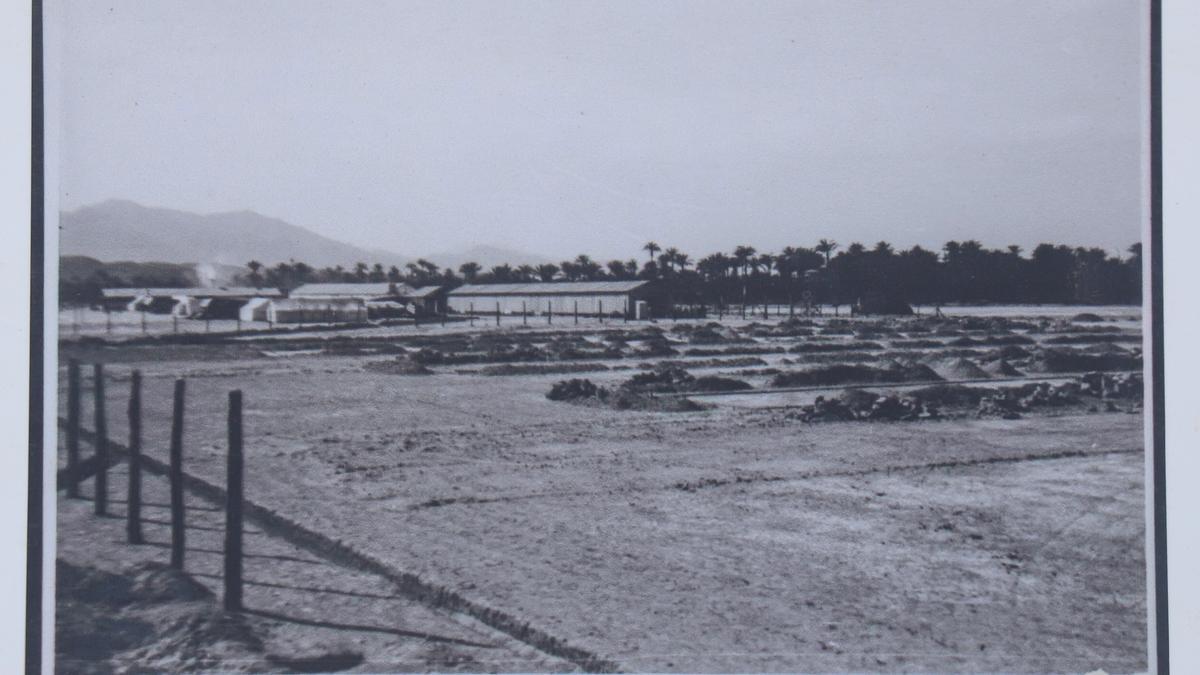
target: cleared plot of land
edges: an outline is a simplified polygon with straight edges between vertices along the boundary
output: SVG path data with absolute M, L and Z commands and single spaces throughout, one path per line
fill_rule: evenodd
M 124 379 L 134 363 L 145 372 L 147 454 L 166 458 L 172 377 L 188 374 L 187 470 L 218 483 L 224 475 L 224 394 L 235 387 L 245 390 L 247 497 L 407 572 L 528 621 L 531 625 L 634 671 L 822 671 L 839 670 L 1125 671 L 1145 668 L 1144 462 L 1141 414 L 1037 413 L 1018 420 L 966 419 L 901 423 L 801 423 L 783 410 L 726 407 L 686 413 L 634 412 L 550 402 L 543 395 L 562 375 L 486 376 L 435 364 L 433 375 L 403 376 L 364 370 L 363 364 L 380 356 L 300 354 L 283 360 L 200 345 L 156 350 L 158 361 L 131 347 L 92 352 L 110 362 L 110 433 L 123 440 Z M 598 382 L 620 381 L 628 372 L 588 373 Z

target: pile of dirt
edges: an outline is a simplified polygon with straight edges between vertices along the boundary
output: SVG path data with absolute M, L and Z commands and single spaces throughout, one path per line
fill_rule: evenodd
M 654 396 L 630 391 L 618 388 L 605 400 L 608 406 L 617 410 L 628 411 L 663 412 L 688 412 L 705 410 L 711 407 L 681 396 Z
M 1032 352 L 1022 347 L 1014 345 L 1008 345 L 995 350 L 991 350 L 987 355 L 985 360 L 1001 359 L 1014 360 L 1022 359 L 1030 356 Z
M 1019 419 L 1022 413 L 1027 412 L 1035 408 L 1067 406 L 1080 403 L 1081 386 L 1079 382 L 1068 382 L 1056 385 L 1045 382 L 1039 382 L 1018 386 L 998 389 L 993 395 L 984 397 L 980 402 L 977 417 L 1000 417 L 1004 419 Z
M 488 351 L 485 356 L 486 362 L 509 362 L 532 361 L 543 361 L 552 359 L 554 355 L 547 350 L 530 344 L 520 344 L 512 346 L 499 346 Z
M 813 335 L 813 321 L 790 318 L 772 326 L 756 327 L 750 331 L 750 335 L 757 337 L 803 337 Z
M 944 346 L 941 341 L 929 339 L 902 339 L 890 341 L 890 346 L 894 348 L 920 349 L 937 348 Z
M 951 357 L 934 361 L 929 364 L 940 377 L 947 380 L 989 379 L 990 375 L 973 361 L 962 357 L 956 358 Z
M 709 348 L 695 347 L 685 350 L 684 354 L 690 356 L 710 356 L 733 355 L 774 354 L 783 353 L 786 351 L 784 347 L 776 346 L 742 345 L 744 346 L 732 346 L 720 348 Z
M 446 363 L 448 360 L 446 354 L 439 350 L 428 348 L 422 348 L 409 354 L 408 358 L 418 363 L 426 365 L 433 365 Z
M 987 374 L 993 377 L 1019 377 L 1024 374 L 1010 364 L 1006 359 L 1001 358 L 988 362 L 981 367 Z
M 636 374 L 620 385 L 623 389 L 640 393 L 676 393 L 688 390 L 695 378 L 683 368 L 673 365 L 665 365 L 661 364 L 652 370 Z
M 1112 342 L 1102 342 L 1091 344 L 1083 348 L 1084 352 L 1096 354 L 1128 354 L 1129 350 Z
M 1139 335 L 1125 335 L 1109 333 L 1088 333 L 1084 334 L 1071 334 L 1052 337 L 1046 340 L 1046 344 L 1099 344 L 1121 342 L 1141 343 L 1142 339 Z
M 806 422 L 839 421 L 913 421 L 938 418 L 940 415 L 936 407 L 910 396 L 886 395 L 859 389 L 846 389 L 838 398 L 828 399 L 819 395 L 812 405 L 801 407 L 798 418 Z
M 749 356 L 744 357 L 718 358 L 691 360 L 670 360 L 662 361 L 657 365 L 670 365 L 682 368 L 738 367 L 766 366 L 767 362 L 760 358 Z M 644 362 L 637 365 L 644 370 L 654 369 L 655 364 Z
M 1018 335 L 987 335 L 987 336 L 976 338 L 965 336 L 954 339 L 947 343 L 950 346 L 958 347 L 989 346 L 1032 345 L 1037 342 L 1026 336 Z
M 669 356 L 678 354 L 669 341 L 660 335 L 643 340 L 641 346 L 634 351 L 637 356 L 654 357 Z
M 698 327 L 691 331 L 688 336 L 688 342 L 692 344 L 723 344 L 749 341 L 739 336 L 734 332 L 726 328 L 725 328 L 712 324 Z
M 571 402 L 596 398 L 600 398 L 604 388 L 596 385 L 589 380 L 577 378 L 558 382 L 554 384 L 546 395 L 548 400 Z
M 702 376 L 695 379 L 690 386 L 690 391 L 701 392 L 731 391 L 746 390 L 753 388 L 750 384 L 742 380 L 727 377 L 715 376 Z
M 1115 374 L 1096 372 L 1084 374 L 1080 379 L 1082 384 L 1080 393 L 1098 397 L 1103 400 L 1126 399 L 1140 402 L 1144 395 L 1144 380 L 1141 373 L 1119 373 Z
M 869 341 L 849 341 L 845 342 L 830 342 L 824 343 L 806 342 L 792 347 L 789 351 L 793 353 L 806 353 L 840 351 L 860 351 L 883 350 L 883 345 L 877 342 Z
M 892 364 L 886 369 L 855 364 L 837 364 L 808 370 L 783 372 L 775 376 L 770 383 L 772 387 L 819 386 L 849 384 L 893 383 L 932 381 L 938 381 L 942 379 L 936 372 L 922 364 Z
M 753 387 L 744 381 L 725 377 L 713 376 L 695 377 L 675 363 L 665 362 L 648 371 L 636 374 L 621 384 L 619 389 L 640 394 L 654 394 L 745 390 Z
M 709 407 L 681 396 L 656 396 L 648 390 L 639 390 L 629 387 L 627 383 L 612 389 L 597 385 L 586 379 L 573 379 L 556 383 L 546 395 L 547 399 L 578 404 L 602 406 L 625 411 L 631 410 L 657 412 L 685 412 L 703 410 Z
M 1101 322 L 1105 320 L 1098 315 L 1093 313 L 1085 312 L 1074 315 L 1071 320 L 1075 322 Z
M 1030 357 L 1023 367 L 1025 371 L 1048 373 L 1129 370 L 1140 370 L 1142 366 L 1142 357 L 1131 354 L 1112 353 L 1094 354 L 1079 350 L 1074 350 L 1047 348 Z
M 533 364 L 502 364 L 486 366 L 478 371 L 481 375 L 490 376 L 561 374 L 606 371 L 611 369 L 607 365 L 594 363 Z
M 400 357 L 393 359 L 366 362 L 362 366 L 364 370 L 388 374 L 403 375 L 430 375 L 434 372 L 420 362 L 407 357 Z
M 956 384 L 946 384 L 942 385 L 933 385 L 908 392 L 908 396 L 928 405 L 943 408 L 960 408 L 977 406 L 982 399 L 995 393 L 994 389 L 983 387 L 974 387 Z
M 267 631 L 252 617 L 220 611 L 211 592 L 185 573 L 158 563 L 146 563 L 132 568 L 123 575 L 56 560 L 56 664 L 58 671 L 83 673 L 215 671 L 226 672 L 262 672 L 273 670 L 264 652 L 263 634 Z

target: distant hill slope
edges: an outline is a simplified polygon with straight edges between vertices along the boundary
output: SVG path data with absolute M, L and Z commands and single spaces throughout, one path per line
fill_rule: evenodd
M 119 261 L 105 262 L 90 257 L 68 255 L 59 257 L 59 276 L 61 284 L 83 283 L 104 276 L 106 285 L 167 287 L 176 286 L 211 286 L 234 285 L 240 281 L 236 278 L 248 271 L 242 266 L 211 264 Z
M 268 265 L 293 259 L 318 267 L 338 265 L 350 267 L 359 262 L 403 265 L 405 258 L 393 252 L 365 249 L 324 237 L 298 226 L 250 211 L 242 211 L 201 215 L 172 209 L 146 207 L 126 200 L 110 200 L 105 202 L 62 213 L 60 221 L 60 256 L 80 255 L 103 261 L 156 261 L 168 263 L 212 263 L 241 266 L 253 258 Z

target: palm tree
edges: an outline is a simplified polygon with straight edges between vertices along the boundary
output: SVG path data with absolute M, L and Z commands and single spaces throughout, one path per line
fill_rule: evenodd
M 255 287 L 260 287 L 262 284 L 262 276 L 259 271 L 264 267 L 262 263 L 256 260 L 252 260 L 247 263 L 246 267 L 250 270 L 249 278 Z
M 474 283 L 478 275 L 482 268 L 480 264 L 472 261 L 468 261 L 459 266 L 459 273 L 462 274 L 467 283 Z
M 601 266 L 593 261 L 590 257 L 585 254 L 580 254 L 574 261 L 575 265 L 578 270 L 579 276 L 586 280 L 594 280 L 601 270 Z
M 756 253 L 756 249 L 750 246 L 738 245 L 733 252 L 733 258 L 736 260 L 742 275 L 746 275 L 749 262 Z
M 523 264 L 516 269 L 516 273 L 521 281 L 531 281 L 535 278 L 536 270 L 531 265 Z
M 839 246 L 837 242 L 825 239 L 821 239 L 813 249 L 822 254 L 825 259 L 825 266 L 828 268 L 832 254 Z
M 440 268 L 436 264 L 424 259 L 418 259 L 417 264 L 424 270 L 426 278 L 436 277 L 440 273 Z
M 552 281 L 559 271 L 559 267 L 557 265 L 550 263 L 544 263 L 546 264 L 541 264 L 536 267 L 536 272 L 541 281 L 546 282 Z
M 670 247 L 663 251 L 662 257 L 660 257 L 667 267 L 673 270 L 678 264 L 681 253 L 676 247 Z
M 650 241 L 645 244 L 642 249 L 648 252 L 650 260 L 653 261 L 655 258 L 656 253 L 662 250 L 660 246 L 654 241 Z
M 367 279 L 369 267 L 365 262 L 357 262 L 355 265 L 354 272 L 355 278 L 360 281 L 364 281 Z
M 512 280 L 513 274 L 513 270 L 511 266 L 506 263 L 501 265 L 493 266 L 490 272 L 493 281 L 502 282 L 507 282 Z

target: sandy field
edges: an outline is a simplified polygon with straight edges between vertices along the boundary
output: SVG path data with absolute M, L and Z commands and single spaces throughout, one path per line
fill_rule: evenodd
M 186 472 L 219 484 L 224 480 L 226 395 L 234 388 L 245 394 L 247 497 L 353 548 L 488 607 L 502 610 L 623 670 L 667 672 L 923 671 L 1124 672 L 1146 669 L 1146 612 L 1143 417 L 1136 403 L 1082 403 L 1026 411 L 1013 420 L 967 412 L 911 421 L 805 422 L 796 412 L 820 393 L 694 397 L 707 405 L 687 412 L 653 412 L 547 400 L 546 393 L 557 381 L 582 376 L 609 388 L 666 359 L 700 364 L 713 355 L 686 353 L 701 343 L 660 324 L 675 355 L 648 357 L 633 334 L 623 353 L 552 361 L 605 366 L 576 374 L 483 374 L 499 357 L 467 359 L 473 348 L 446 342 L 481 334 L 483 326 L 380 329 L 340 343 L 336 334 L 198 344 L 64 342 L 59 355 L 107 363 L 109 434 L 124 443 L 129 371 L 144 373 L 146 453 L 165 461 L 173 379 L 187 378 Z M 1044 349 L 1103 349 L 1140 356 L 1137 311 L 1125 308 L 1102 324 L 1043 317 L 981 328 L 961 318 L 932 340 L 923 325 L 815 322 L 795 335 L 757 334 L 747 321 L 718 348 L 753 352 L 757 366 L 695 365 L 689 372 L 742 378 L 755 390 L 769 390 L 778 372 L 830 364 L 932 359 L 952 352 L 983 366 L 992 350 L 1022 346 L 1022 378 L 1076 377 L 1077 373 L 1038 371 Z M 586 340 L 584 356 L 599 350 L 606 330 L 640 331 L 636 325 L 486 329 L 494 335 L 539 344 L 565 332 Z M 412 359 L 419 348 L 440 350 L 427 375 L 399 375 L 366 366 L 385 359 Z M 525 656 L 493 670 L 566 669 L 571 663 Z M 91 391 L 85 377 L 83 425 L 92 429 Z M 393 653 L 375 637 L 365 656 Z M 444 617 L 431 612 L 427 632 L 438 632 Z M 71 537 L 86 538 L 90 528 L 76 524 Z M 272 613 L 270 596 L 251 600 Z

